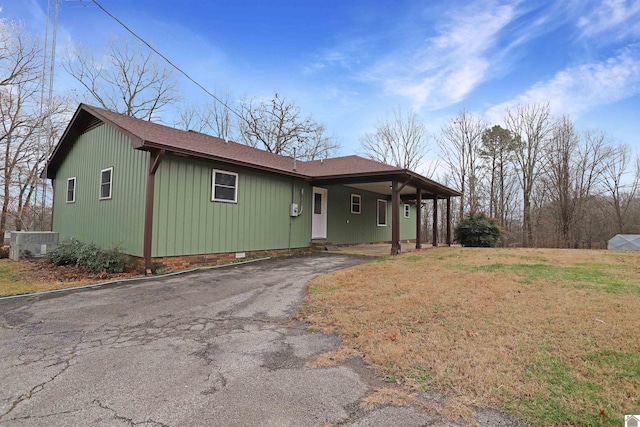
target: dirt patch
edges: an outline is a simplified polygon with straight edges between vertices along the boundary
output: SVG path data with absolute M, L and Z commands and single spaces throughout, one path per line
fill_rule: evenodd
M 104 272 L 96 274 L 91 273 L 75 265 L 61 266 L 57 266 L 45 260 L 24 260 L 20 270 L 20 274 L 24 275 L 25 279 L 32 281 L 52 281 L 65 282 L 86 281 L 107 280 L 132 277 L 140 274 L 135 272 L 129 272 L 110 274 Z

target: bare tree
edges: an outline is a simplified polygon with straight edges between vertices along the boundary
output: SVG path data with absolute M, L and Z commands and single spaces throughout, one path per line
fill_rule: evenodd
M 518 178 L 522 192 L 523 202 L 523 234 L 522 243 L 525 247 L 530 246 L 533 241 L 533 223 L 531 213 L 532 198 L 535 186 L 542 170 L 543 160 L 541 155 L 545 148 L 553 128 L 549 103 L 545 104 L 524 104 L 519 106 L 514 110 L 507 110 L 505 120 L 506 128 L 516 137 L 515 163 L 518 173 Z
M 236 118 L 232 114 L 230 104 L 230 93 L 227 91 L 220 95 L 219 97 L 222 102 L 215 100 L 208 106 L 208 110 L 211 117 L 211 127 L 213 131 L 213 135 L 226 140 L 231 139 L 235 139 L 234 134 L 236 133 L 237 127 L 236 122 L 232 119 Z
M 129 41 L 111 38 L 108 43 L 106 54 L 98 56 L 99 61 L 93 52 L 77 47 L 71 56 L 62 61 L 63 68 L 82 85 L 85 91 L 85 98 L 96 102 L 103 108 L 130 116 L 148 120 L 154 118 L 162 109 L 178 100 L 177 82 L 170 69 L 159 65 L 154 58 L 153 53 L 142 44 L 130 45 Z
M 510 212 L 510 206 L 513 202 L 515 196 L 514 175 L 512 165 L 515 147 L 515 143 L 513 137 L 509 131 L 496 124 L 491 128 L 484 131 L 482 135 L 482 147 L 480 151 L 480 155 L 484 161 L 484 167 L 488 170 L 489 201 L 489 215 L 498 219 L 499 223 L 502 227 L 506 227 L 507 223 L 507 216 Z
M 576 245 L 579 236 L 590 249 L 593 239 L 590 229 L 594 223 L 591 217 L 594 213 L 592 207 L 599 202 L 598 194 L 601 190 L 604 183 L 605 173 L 607 166 L 615 157 L 615 149 L 611 146 L 607 136 L 603 131 L 593 130 L 584 132 L 581 145 L 577 157 L 575 186 L 576 210 Z
M 558 239 L 562 246 L 567 246 L 572 238 L 571 234 L 576 211 L 579 200 L 576 193 L 578 184 L 576 181 L 578 172 L 575 165 L 576 157 L 580 142 L 579 136 L 575 130 L 573 123 L 568 117 L 564 116 L 554 126 L 549 146 L 545 152 L 547 168 L 545 180 L 550 190 L 550 200 L 558 230 Z
M 302 117 L 299 107 L 294 103 L 288 101 L 276 92 L 271 100 L 259 102 L 252 100 L 241 102 L 241 116 L 238 127 L 241 139 L 247 145 L 265 150 L 280 155 L 293 156 L 295 149 L 297 157 L 303 160 L 315 160 L 329 157 L 340 147 L 331 137 L 326 135 L 324 126 L 316 122 L 310 117 Z
M 590 215 L 587 208 L 589 199 L 593 197 L 602 179 L 605 168 L 611 160 L 612 149 L 607 143 L 605 134 L 597 131 L 586 132 L 581 140 L 571 121 L 568 117 L 562 117 L 555 126 L 549 148 L 546 154 L 547 173 L 544 180 L 550 188 L 550 206 L 554 216 L 557 232 L 556 242 L 563 246 L 575 247 L 579 245 L 579 237 L 580 225 Z
M 210 119 L 204 106 L 190 102 L 186 102 L 177 107 L 178 118 L 174 124 L 175 127 L 185 130 L 201 133 L 207 133 L 210 127 Z
M 50 191 L 51 187 L 47 189 L 46 178 L 41 175 L 49 155 L 53 150 L 67 125 L 68 116 L 72 111 L 66 99 L 58 97 L 45 101 L 42 110 L 38 112 L 40 128 L 35 132 L 35 139 L 31 141 L 31 145 L 37 142 L 39 148 L 34 155 L 27 158 L 17 166 L 16 180 L 13 185 L 14 189 L 17 193 L 15 197 L 14 221 L 16 230 L 25 229 L 29 230 L 38 229 L 44 230 L 47 224 L 51 224 L 43 218 L 47 211 L 46 206 L 41 206 L 37 204 L 38 191 L 44 187 L 43 191 Z M 46 204 L 44 199 L 41 204 Z
M 12 201 L 14 200 L 16 179 L 19 175 L 19 171 L 22 165 L 26 164 L 37 155 L 38 149 L 37 145 L 32 143 L 35 139 L 37 131 L 42 124 L 37 117 L 29 113 L 24 106 L 28 98 L 36 95 L 37 88 L 27 89 L 21 85 L 13 85 L 9 90 L 0 90 L 0 114 L 2 118 L 0 136 L 2 151 L 2 203 L 0 219 L 0 233 L 6 230 Z
M 442 159 L 449 169 L 453 181 L 463 194 L 460 201 L 459 210 L 459 218 L 463 219 L 465 211 L 477 210 L 480 206 L 481 160 L 482 136 L 487 127 L 486 122 L 464 109 L 446 125 L 442 129 L 442 135 L 438 142 L 441 152 Z
M 413 109 L 405 117 L 400 109 L 393 109 L 392 116 L 379 121 L 374 132 L 365 134 L 360 140 L 363 151 L 368 158 L 410 170 L 416 170 L 421 163 L 428 150 L 427 129 L 425 125 L 419 121 Z
M 232 113 L 230 109 L 229 102 L 230 95 L 227 91 L 220 99 L 221 103 L 217 100 L 213 100 L 208 104 L 185 103 L 178 107 L 178 121 L 174 124 L 179 128 L 209 134 L 226 140 L 233 139 L 234 127 L 234 123 Z
M 41 56 L 42 50 L 39 40 L 38 40 L 26 32 L 23 25 L 0 19 L 0 88 L 6 88 L 14 84 L 26 84 L 36 82 L 41 76 L 42 59 Z
M 640 158 L 636 158 L 635 164 L 632 163 L 631 151 L 629 145 L 621 145 L 613 149 L 611 160 L 605 164 L 603 185 L 605 193 L 608 197 L 607 200 L 612 210 L 616 233 L 621 233 L 630 232 L 635 225 L 630 223 L 629 219 L 634 200 L 637 196 L 640 183 Z
M 0 224 L 0 233 L 4 233 L 6 229 L 12 202 L 15 195 L 14 186 L 18 170 L 23 163 L 36 154 L 38 147 L 32 144 L 34 134 L 41 124 L 33 114 L 29 114 L 27 103 L 36 98 L 39 88 L 37 83 L 41 77 L 42 57 L 42 48 L 38 40 L 25 33 L 23 27 L 18 25 L 0 20 L 0 29 L 0 147 L 2 151 L 1 177 L 2 185 Z
M 39 182 L 39 174 L 51 148 L 53 141 L 50 137 L 52 126 L 52 116 L 59 112 L 62 104 L 60 100 L 45 100 L 42 96 L 42 77 L 43 53 L 40 41 L 24 31 L 22 26 L 0 20 L 0 99 L 0 229 L 0 233 L 4 232 L 10 224 L 18 229 L 22 228 L 24 220 L 33 209 L 36 189 Z

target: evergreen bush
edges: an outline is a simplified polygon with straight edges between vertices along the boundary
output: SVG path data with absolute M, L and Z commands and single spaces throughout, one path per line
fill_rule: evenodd
M 47 254 L 47 258 L 56 265 L 77 265 L 86 270 L 92 273 L 97 274 L 103 271 L 110 273 L 120 273 L 124 271 L 128 257 L 117 248 L 104 250 L 94 244 L 85 244 L 73 239 L 61 243 L 53 250 Z
M 58 266 L 65 265 L 76 265 L 78 260 L 80 250 L 83 248 L 83 244 L 73 238 L 59 243 L 57 247 L 51 251 L 48 252 L 46 256 L 48 260 Z
M 474 212 L 470 212 L 456 227 L 454 231 L 454 237 L 457 242 L 466 247 L 493 247 L 497 246 L 502 236 L 502 231 L 495 219 L 487 217 L 484 213 Z

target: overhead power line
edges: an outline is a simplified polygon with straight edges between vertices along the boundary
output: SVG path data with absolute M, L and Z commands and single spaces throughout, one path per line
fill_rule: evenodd
M 106 14 L 114 20 L 136 38 L 145 45 L 152 51 L 163 59 L 176 70 L 201 89 L 207 94 L 241 119 L 242 119 L 242 115 L 219 98 L 190 76 L 184 71 L 140 36 L 131 29 L 119 19 L 107 10 L 96 0 L 90 0 Z

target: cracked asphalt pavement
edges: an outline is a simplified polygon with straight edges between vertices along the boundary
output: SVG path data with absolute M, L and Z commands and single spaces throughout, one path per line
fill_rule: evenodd
M 337 366 L 317 369 L 305 367 L 305 362 L 339 345 L 339 339 L 332 335 L 307 332 L 305 325 L 292 319 L 303 300 L 306 282 L 321 274 L 365 262 L 367 258 L 333 255 L 276 259 L 150 280 L 27 298 L 0 301 L 0 426 L 295 426 L 348 425 L 387 426 L 459 425 L 453 422 L 419 412 L 412 408 L 385 407 L 369 410 L 360 409 L 359 402 L 380 380 L 357 358 Z

